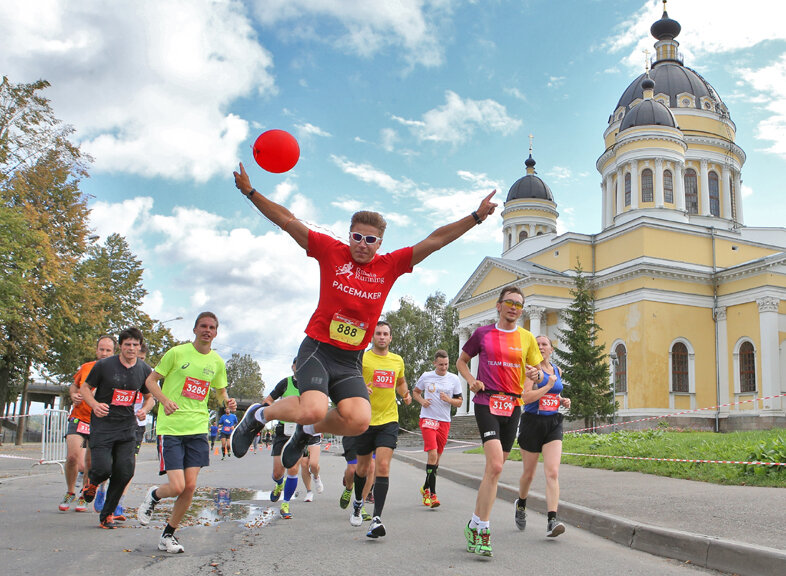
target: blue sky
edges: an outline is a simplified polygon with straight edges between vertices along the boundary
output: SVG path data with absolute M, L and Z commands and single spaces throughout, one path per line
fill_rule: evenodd
M 600 178 L 594 163 L 603 151 L 602 134 L 622 92 L 644 68 L 644 49 L 653 50 L 649 27 L 661 14 L 662 2 L 648 1 L 289 0 L 254 2 L 192 0 L 116 1 L 109 10 L 100 0 L 6 0 L 0 4 L 0 70 L 16 83 L 45 78 L 53 84 L 47 92 L 59 117 L 76 128 L 76 137 L 95 160 L 82 190 L 91 195 L 92 223 L 98 234 L 122 233 L 145 266 L 146 310 L 161 320 L 184 316 L 168 324 L 179 338 L 190 338 L 191 320 L 203 309 L 215 310 L 222 321 L 216 348 L 227 358 L 234 352 L 253 354 L 270 386 L 285 376 L 317 298 L 317 266 L 293 242 L 258 214 L 233 186 L 232 171 L 243 160 L 257 189 L 290 207 L 299 218 L 344 239 L 351 213 L 358 209 L 380 210 L 389 221 L 383 252 L 418 242 L 436 227 L 470 213 L 487 192 L 496 188 L 500 202 L 523 172 L 532 133 L 538 174 L 550 185 L 558 205 L 560 231 L 598 232 L 600 228 Z M 737 126 L 737 142 L 749 156 L 743 169 L 744 215 L 748 226 L 782 226 L 786 215 L 779 193 L 786 162 L 786 8 L 780 1 L 712 2 L 711 24 L 705 3 L 671 0 L 668 13 L 683 25 L 679 39 L 686 64 L 700 72 L 720 94 Z M 483 258 L 501 254 L 501 219 L 496 215 L 401 279 L 388 300 L 389 310 L 406 294 L 419 303 L 438 289 L 451 299 Z M 263 172 L 252 160 L 251 145 L 260 132 L 273 128 L 288 130 L 300 140 L 301 158 L 294 170 L 280 176 Z

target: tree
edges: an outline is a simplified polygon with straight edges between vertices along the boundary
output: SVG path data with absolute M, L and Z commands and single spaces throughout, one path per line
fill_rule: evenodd
M 577 262 L 576 270 L 575 286 L 571 291 L 574 300 L 566 312 L 565 317 L 568 328 L 560 333 L 560 348 L 557 355 L 556 363 L 562 371 L 564 380 L 567 384 L 564 395 L 572 400 L 568 417 L 570 421 L 584 418 L 585 427 L 589 427 L 595 418 L 605 418 L 614 413 L 615 408 L 609 383 L 609 369 L 604 346 L 596 344 L 598 334 L 601 329 L 595 321 L 595 307 L 594 292 L 591 284 L 584 275 L 580 262 Z
M 15 86 L 4 76 L 0 86 L 0 223 L 4 232 L 20 232 L 9 237 L 4 234 L 0 256 L 4 275 L 0 292 L 3 299 L 0 303 L 0 407 L 4 405 L 20 382 L 28 381 L 31 366 L 46 365 L 53 339 L 63 336 L 62 327 L 79 321 L 80 306 L 89 301 L 89 290 L 78 281 L 77 266 L 87 244 L 87 201 L 79 190 L 79 182 L 86 174 L 85 163 L 89 161 L 68 139 L 73 129 L 60 123 L 45 98 L 37 93 L 49 85 L 45 81 Z
M 433 370 L 434 353 L 439 349 L 445 349 L 454 363 L 458 355 L 458 337 L 455 331 L 458 324 L 458 315 L 456 310 L 448 305 L 444 294 L 437 292 L 427 297 L 423 309 L 408 298 L 400 298 L 399 309 L 386 314 L 384 320 L 391 324 L 392 336 L 391 351 L 401 355 L 405 364 L 405 377 L 410 388 L 424 372 Z M 414 402 L 409 406 L 401 404 L 399 408 L 399 420 L 402 427 L 410 429 L 417 427 L 419 416 L 420 406 Z
M 265 384 L 261 376 L 261 369 L 258 363 L 248 354 L 241 355 L 234 352 L 226 364 L 228 387 L 233 397 L 247 399 L 259 399 L 263 392 Z

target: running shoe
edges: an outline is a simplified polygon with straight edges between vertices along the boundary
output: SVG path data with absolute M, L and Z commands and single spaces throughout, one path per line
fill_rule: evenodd
M 159 540 L 158 547 L 159 550 L 174 554 L 180 553 L 184 553 L 184 548 L 173 534 L 162 534 Z
M 367 533 L 367 537 L 372 538 L 377 538 L 382 537 L 386 535 L 386 531 L 384 526 L 379 516 L 376 516 L 372 519 L 369 531 Z
M 352 497 L 352 490 L 344 489 L 340 497 L 340 505 L 341 509 L 346 509 L 349 504 Z
M 553 519 L 548 520 L 546 536 L 549 537 L 556 537 L 565 532 L 565 525 L 561 522 L 560 522 L 555 518 L 551 518 Z
M 231 452 L 229 456 L 233 453 L 236 457 L 241 458 L 245 455 L 252 443 L 254 438 L 260 431 L 264 429 L 264 425 L 255 417 L 256 413 L 262 408 L 262 404 L 256 403 L 248 408 L 239 424 L 234 428 L 230 437 Z
M 75 511 L 78 512 L 86 512 L 87 510 L 87 504 L 83 496 L 80 495 L 76 500 Z
M 100 521 L 100 527 L 104 529 L 113 529 L 117 528 L 117 524 L 116 524 L 114 516 L 110 514 Z
M 125 515 L 124 514 L 124 508 L 122 505 L 118 505 L 115 510 L 115 511 L 113 515 L 116 522 L 125 522 L 127 519 Z
M 522 531 L 526 528 L 527 519 L 526 508 L 519 505 L 519 499 L 517 499 L 515 506 L 515 524 L 518 529 Z
M 284 446 L 281 455 L 281 462 L 284 467 L 288 469 L 296 465 L 302 456 L 305 449 L 311 437 L 312 436 L 304 432 L 302 425 L 297 424 L 295 431 Z
M 82 495 L 87 503 L 91 503 L 95 498 L 98 487 L 91 483 L 89 483 L 83 488 Z
M 270 498 L 271 502 L 277 502 L 279 499 L 283 490 L 284 483 L 283 481 L 280 483 L 276 483 L 274 488 L 270 494 Z
M 67 492 L 60 504 L 59 503 L 58 509 L 61 511 L 67 511 L 70 509 L 70 505 L 75 499 L 75 494 L 73 493 Z
M 316 475 L 318 476 L 312 476 L 315 490 L 318 494 L 322 494 L 324 490 L 324 486 L 320 476 Z
M 373 484 L 366 499 L 366 503 L 373 504 L 374 504 L 375 500 L 374 498 L 374 494 L 373 489 L 374 487 Z
M 312 491 L 307 491 L 305 496 L 303 500 L 305 502 L 312 502 L 314 498 L 314 495 Z
M 103 508 L 105 502 L 106 492 L 104 485 L 98 486 L 93 504 L 96 512 L 101 512 Z
M 431 494 L 429 489 L 424 489 L 426 490 L 421 489 L 423 498 L 422 501 L 424 506 L 429 507 L 431 507 Z
M 431 502 L 430 506 L 431 508 L 435 508 L 439 507 L 441 503 L 440 502 L 437 497 L 436 493 L 432 493 L 434 494 L 431 494 Z
M 353 501 L 352 505 L 353 509 L 349 520 L 351 525 L 355 527 L 358 527 L 362 525 L 363 521 L 362 513 L 363 505 L 362 501 Z
M 361 506 L 361 516 L 363 521 L 369 521 L 372 519 L 371 515 L 366 512 L 365 506 Z
M 157 503 L 153 498 L 153 494 L 158 487 L 153 485 L 147 492 L 145 497 L 140 505 L 139 505 L 137 513 L 137 518 L 140 524 L 144 526 L 149 524 L 154 510 Z
M 490 542 L 490 529 L 484 528 L 477 532 L 477 544 L 475 548 L 475 554 L 488 557 L 492 557 L 492 548 Z
M 285 501 L 280 505 L 280 516 L 284 519 L 291 519 L 292 517 L 289 506 L 289 502 Z
M 478 533 L 477 529 L 469 527 L 469 522 L 464 528 L 464 533 L 466 540 L 467 545 L 466 550 L 469 552 L 475 552 L 476 547 L 478 542 Z

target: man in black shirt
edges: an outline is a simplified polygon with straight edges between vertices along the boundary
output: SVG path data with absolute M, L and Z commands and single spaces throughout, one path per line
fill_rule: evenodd
M 82 387 L 83 400 L 92 408 L 91 435 L 89 443 L 92 459 L 89 475 L 90 483 L 84 490 L 85 501 L 89 502 L 93 500 L 98 485 L 110 478 L 105 502 L 100 515 L 101 528 L 112 529 L 117 526 L 113 514 L 126 486 L 133 476 L 135 469 L 135 455 L 137 419 L 144 420 L 153 403 L 144 382 L 152 369 L 136 357 L 144 340 L 141 331 L 136 328 L 128 328 L 119 334 L 120 354 L 97 361 L 86 379 L 88 386 Z M 138 394 L 142 394 L 145 402 L 135 414 L 134 405 Z

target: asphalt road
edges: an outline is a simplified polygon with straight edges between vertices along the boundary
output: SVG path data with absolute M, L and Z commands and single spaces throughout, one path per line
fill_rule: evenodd
M 26 462 L 0 470 L 0 560 L 4 574 L 47 576 L 126 574 L 152 576 L 260 574 L 308 575 L 337 574 L 386 576 L 430 573 L 480 576 L 518 573 L 602 575 L 614 574 L 655 575 L 714 573 L 686 564 L 633 550 L 569 525 L 565 534 L 553 540 L 545 537 L 546 518 L 531 511 L 527 530 L 522 533 L 514 527 L 512 504 L 498 499 L 491 519 L 494 558 L 484 558 L 465 552 L 463 528 L 472 512 L 476 493 L 470 488 L 440 478 L 437 489 L 443 506 L 432 510 L 421 506 L 418 488 L 423 480 L 423 469 L 393 460 L 390 489 L 383 519 L 389 535 L 376 541 L 365 536 L 368 524 L 356 529 L 348 523 L 349 512 L 338 507 L 344 461 L 338 451 L 323 452 L 321 469 L 326 491 L 309 504 L 297 499 L 292 504 L 293 520 L 280 519 L 277 505 L 267 501 L 272 463 L 268 450 L 239 459 L 216 459 L 200 474 L 200 493 L 208 498 L 194 509 L 189 525 L 177 533 L 187 552 L 173 556 L 157 550 L 157 542 L 163 523 L 166 500 L 148 527 L 141 527 L 132 516 L 123 528 L 112 531 L 99 529 L 97 513 L 58 512 L 57 507 L 64 491 L 64 480 L 57 467 L 36 467 L 31 474 Z M 126 501 L 135 508 L 148 487 L 159 482 L 153 446 L 145 445 Z M 248 489 L 230 508 L 232 516 L 243 519 L 217 521 L 212 496 L 216 488 Z

